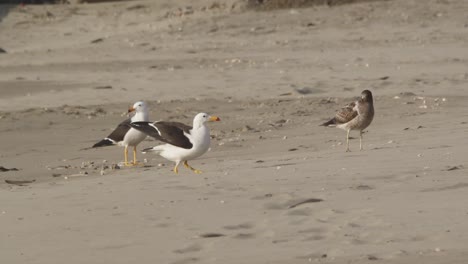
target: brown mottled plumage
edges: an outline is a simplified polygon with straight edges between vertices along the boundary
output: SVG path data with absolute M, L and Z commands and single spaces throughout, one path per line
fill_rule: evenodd
M 350 151 L 349 148 L 349 134 L 351 130 L 359 130 L 360 134 L 360 150 L 362 150 L 362 131 L 370 125 L 373 119 L 374 115 L 373 99 L 372 94 L 369 90 L 364 90 L 361 94 L 361 98 L 357 101 L 349 104 L 336 113 L 335 117 L 326 122 L 320 125 L 325 126 L 335 126 L 339 128 L 343 129 L 347 131 L 347 147 L 346 152 Z

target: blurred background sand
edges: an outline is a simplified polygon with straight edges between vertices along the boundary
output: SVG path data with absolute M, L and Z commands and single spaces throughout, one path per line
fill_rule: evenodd
M 48 5 L 0 5 L 0 11 L 0 109 L 0 166 L 13 170 L 0 172 L 0 253 L 5 263 L 355 263 L 465 263 L 468 240 L 466 180 L 468 116 L 466 112 L 468 70 L 468 2 L 461 0 L 360 1 L 350 4 L 328 1 L 266 1 L 262 3 L 236 0 L 166 1 L 139 0 L 102 3 L 80 3 Z M 126 109 L 139 99 L 149 102 L 151 120 L 174 120 L 189 123 L 197 111 L 220 115 L 222 122 L 210 124 L 213 138 L 211 151 L 190 164 L 204 171 L 200 176 L 183 169 L 178 176 L 171 173 L 172 164 L 159 156 L 138 154 L 147 163 L 143 167 L 115 169 L 123 157 L 123 148 L 86 149 L 112 131 L 126 116 Z M 317 126 L 365 89 L 374 92 L 376 117 L 364 136 L 364 151 L 358 151 L 359 140 L 351 140 L 351 153 L 345 153 L 345 131 Z M 324 201 L 289 207 L 311 197 Z M 140 144 L 139 149 L 156 145 L 156 141 L 149 139 Z

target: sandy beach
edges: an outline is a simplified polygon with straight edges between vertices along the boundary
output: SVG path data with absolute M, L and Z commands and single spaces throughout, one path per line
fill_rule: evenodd
M 254 10 L 241 0 L 160 1 L 139 0 L 92 4 L 0 6 L 0 71 L 0 168 L 0 219 L 0 255 L 3 263 L 161 263 L 176 264 L 209 263 L 237 264 L 324 263 L 426 263 L 466 263 L 468 256 L 468 181 L 467 177 L 468 89 L 468 2 L 461 0 L 411 0 L 377 1 L 331 6 L 322 5 L 265 10 Z M 139 99 L 149 104 L 150 120 L 169 120 L 190 123 L 197 112 L 206 112 L 220 117 L 222 122 L 210 123 L 212 139 L 210 151 L 189 164 L 205 173 L 198 175 L 182 167 L 177 175 L 172 172 L 173 163 L 153 154 L 137 153 L 142 166 L 122 167 L 123 147 L 89 148 L 106 136 L 127 116 L 127 108 Z M 359 152 L 359 132 L 351 132 L 350 152 L 346 152 L 346 131 L 319 126 L 343 106 L 357 98 L 365 88 L 374 94 L 375 118 L 364 134 L 364 150 Z M 139 150 L 160 144 L 150 137 L 137 146 Z

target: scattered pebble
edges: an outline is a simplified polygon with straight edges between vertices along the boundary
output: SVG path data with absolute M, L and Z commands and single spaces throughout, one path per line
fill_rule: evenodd
M 83 163 L 82 161 L 80 168 L 82 169 L 89 168 L 93 168 L 94 166 L 94 162 L 90 161 L 92 162 L 88 161 L 84 161 Z
M 309 94 L 313 93 L 313 89 L 308 87 L 303 87 L 301 88 L 295 88 L 295 91 L 300 94 L 303 95 Z

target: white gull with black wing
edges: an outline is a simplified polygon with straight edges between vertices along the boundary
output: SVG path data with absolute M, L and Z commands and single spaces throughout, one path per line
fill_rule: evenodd
M 141 122 L 149 120 L 148 110 L 146 104 L 141 101 L 134 103 L 134 105 L 128 109 L 128 113 L 135 112 L 134 116 L 130 118 L 125 120 L 118 125 L 111 134 L 102 140 L 98 142 L 92 146 L 94 148 L 115 145 L 125 146 L 124 153 L 124 159 L 125 166 L 131 166 L 139 164 L 136 159 L 136 146 L 140 143 L 147 137 L 145 133 L 143 133 L 138 130 L 131 127 L 130 124 L 133 122 Z M 133 162 L 131 163 L 128 162 L 128 147 L 133 147 Z
M 218 117 L 209 115 L 205 113 L 199 113 L 194 118 L 193 123 L 193 127 L 177 122 L 170 122 L 160 121 L 152 123 L 148 122 L 132 122 L 130 126 L 166 144 L 159 145 L 151 148 L 144 149 L 143 152 L 155 152 L 167 159 L 176 163 L 173 172 L 178 173 L 179 162 L 183 162 L 184 166 L 190 169 L 196 173 L 201 173 L 201 171 L 193 168 L 188 164 L 188 160 L 194 159 L 204 154 L 209 149 L 211 140 L 209 128 L 205 124 L 205 122 L 220 121 Z

